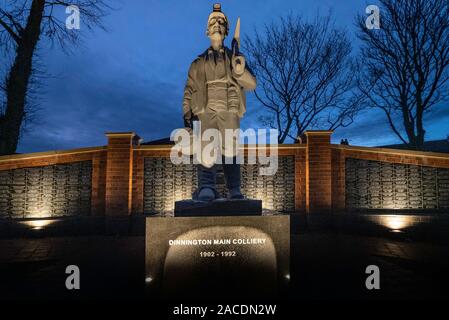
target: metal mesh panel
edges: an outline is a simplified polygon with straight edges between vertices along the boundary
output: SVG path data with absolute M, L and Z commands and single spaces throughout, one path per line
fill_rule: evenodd
M 91 161 L 84 161 L 74 163 L 8 170 L 0 172 L 0 217 L 22 218 L 37 217 L 66 216 L 85 214 L 89 214 L 91 206 L 92 170 L 92 166 Z
M 149 157 L 145 158 L 144 171 L 144 209 L 145 213 L 161 213 L 173 211 L 175 201 L 186 199 L 191 199 L 192 192 L 196 189 L 198 182 L 196 165 L 191 164 L 173 165 L 169 158 L 157 158 Z M 251 165 L 247 164 L 242 165 L 241 169 L 242 183 L 241 187 L 242 191 L 248 198 L 263 200 L 263 207 L 269 209 L 281 211 L 294 211 L 295 169 L 294 160 L 294 156 L 283 156 L 278 158 L 278 172 L 273 176 L 263 176 L 259 174 L 259 168 L 262 166 L 258 164 Z M 217 189 L 221 196 L 226 197 L 227 191 L 223 172 L 221 167 L 218 168 L 216 181 Z
M 449 208 L 449 169 L 437 168 L 414 165 L 398 164 L 376 161 L 347 158 L 345 163 L 346 199 L 346 207 L 351 208 L 384 209 L 442 209 Z

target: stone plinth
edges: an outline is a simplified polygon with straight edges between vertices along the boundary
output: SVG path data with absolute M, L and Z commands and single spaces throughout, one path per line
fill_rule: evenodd
M 203 300 L 220 298 L 253 297 L 265 298 L 277 296 L 282 293 L 288 284 L 290 277 L 289 259 L 290 255 L 290 220 L 288 215 L 262 216 L 190 217 L 148 217 L 146 223 L 146 282 L 152 296 L 172 299 L 177 298 L 199 298 Z
M 236 200 L 218 199 L 210 202 L 206 202 L 193 200 L 188 200 L 176 201 L 175 204 L 174 216 L 177 217 L 212 216 L 245 216 L 262 215 L 262 200 L 256 200 L 248 199 Z

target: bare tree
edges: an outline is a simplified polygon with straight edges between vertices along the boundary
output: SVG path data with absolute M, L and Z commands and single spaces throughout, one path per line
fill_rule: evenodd
M 68 29 L 65 23 L 65 8 L 70 5 L 78 7 L 83 28 L 91 29 L 96 26 L 102 27 L 100 23 L 101 19 L 105 14 L 105 10 L 109 8 L 102 0 L 71 0 L 70 2 L 54 0 L 11 0 L 0 8 L 0 47 L 6 53 L 11 53 L 12 59 L 10 68 L 6 71 L 7 75 L 0 88 L 4 92 L 5 100 L 0 113 L 0 155 L 13 154 L 16 150 L 23 122 L 27 117 L 29 103 L 30 81 L 36 70 L 35 65 L 35 59 L 38 42 L 43 38 L 47 38 L 65 48 L 76 45 L 80 40 L 80 31 Z
M 258 87 L 255 93 L 257 98 L 268 110 L 268 115 L 261 117 L 265 124 L 279 130 L 278 142 L 282 143 L 289 137 L 295 140 L 307 129 L 327 129 L 331 130 L 351 124 L 361 104 L 361 97 L 355 93 L 356 83 L 354 66 L 351 56 L 351 44 L 344 31 L 335 28 L 330 16 L 318 17 L 312 22 L 303 21 L 301 17 L 289 16 L 265 26 L 263 35 L 256 31 L 254 38 L 246 38 L 244 46 L 249 55 L 248 60 L 258 80 Z
M 424 143 L 425 131 L 423 121 L 424 114 L 434 106 L 448 98 L 449 60 L 449 2 L 445 0 L 409 0 L 405 1 L 389 0 L 380 0 L 380 29 L 369 30 L 365 25 L 366 17 L 358 16 L 357 20 L 358 28 L 358 35 L 362 42 L 361 58 L 364 64 L 360 87 L 372 106 L 379 108 L 384 111 L 388 122 L 394 133 L 406 144 L 415 149 L 421 149 Z

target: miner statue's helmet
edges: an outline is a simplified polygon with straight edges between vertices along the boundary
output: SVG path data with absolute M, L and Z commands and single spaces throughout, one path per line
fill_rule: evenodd
M 207 35 L 209 35 L 209 30 L 210 26 L 214 25 L 217 20 L 225 25 L 225 30 L 226 30 L 224 35 L 225 37 L 228 35 L 229 31 L 229 25 L 228 20 L 226 16 L 221 10 L 221 4 L 216 2 L 213 6 L 213 12 L 209 15 L 208 19 L 207 28 Z

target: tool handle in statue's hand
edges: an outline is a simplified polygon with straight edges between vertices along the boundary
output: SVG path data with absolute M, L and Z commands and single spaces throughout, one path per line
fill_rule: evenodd
M 199 119 L 197 115 L 193 114 L 189 115 L 191 116 L 185 116 L 183 117 L 184 123 L 184 127 L 193 129 L 193 122 L 195 121 L 199 121 Z
M 239 54 L 239 45 L 237 39 L 234 38 L 232 41 L 231 45 L 232 51 L 232 55 L 234 56 L 238 56 Z
M 188 128 L 192 128 L 193 127 L 193 123 L 191 118 L 184 118 L 184 127 Z

